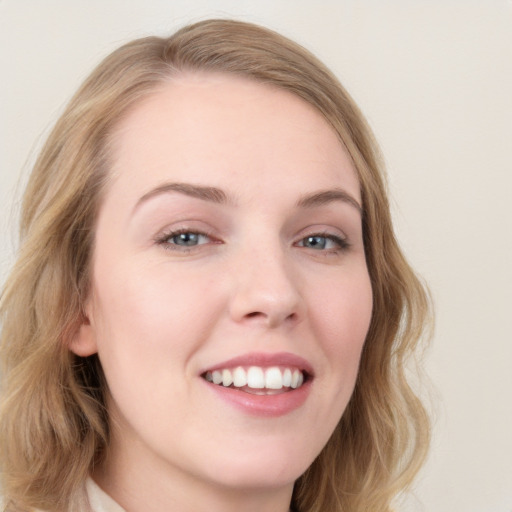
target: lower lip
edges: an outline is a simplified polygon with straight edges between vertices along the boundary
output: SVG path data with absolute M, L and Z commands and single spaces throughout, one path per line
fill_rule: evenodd
M 234 388 L 220 386 L 203 380 L 203 381 L 214 393 L 234 407 L 249 415 L 268 417 L 276 417 L 285 415 L 297 409 L 303 405 L 309 394 L 311 387 L 311 381 L 306 381 L 301 387 L 278 394 L 268 395 L 257 395 L 238 390 Z

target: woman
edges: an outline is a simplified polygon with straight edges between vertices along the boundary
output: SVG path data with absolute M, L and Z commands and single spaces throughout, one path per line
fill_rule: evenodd
M 422 463 L 428 442 L 428 423 L 424 409 L 405 379 L 404 362 L 416 347 L 426 321 L 428 306 L 425 291 L 404 259 L 395 240 L 376 146 L 359 110 L 330 72 L 303 48 L 266 29 L 237 21 L 211 20 L 186 27 L 167 39 L 145 38 L 127 44 L 105 59 L 78 91 L 52 132 L 34 169 L 23 203 L 20 255 L 1 298 L 3 406 L 1 418 L 2 469 L 7 510 L 180 510 L 337 511 L 390 510 L 392 499 L 409 484 Z

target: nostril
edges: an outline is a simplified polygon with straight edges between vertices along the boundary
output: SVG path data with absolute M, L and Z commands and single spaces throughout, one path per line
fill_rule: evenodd
M 264 316 L 263 313 L 259 312 L 252 312 L 246 315 L 248 318 L 252 318 L 260 316 Z
M 290 322 L 293 323 L 298 319 L 298 315 L 294 312 L 287 314 L 272 313 L 268 314 L 263 312 L 257 311 L 253 311 L 244 315 L 243 321 L 250 323 L 261 323 L 261 325 L 266 325 L 269 327 L 275 327 L 282 324 L 283 322 L 287 324 Z

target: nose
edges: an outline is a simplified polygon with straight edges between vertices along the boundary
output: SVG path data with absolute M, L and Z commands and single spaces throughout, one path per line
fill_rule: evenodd
M 282 251 L 251 251 L 251 255 L 244 253 L 233 266 L 231 278 L 232 284 L 232 295 L 230 303 L 230 315 L 235 322 L 258 324 L 270 328 L 274 328 L 284 324 L 294 324 L 300 322 L 305 312 L 305 305 L 299 289 L 298 276 L 294 273 L 291 263 L 286 258 Z

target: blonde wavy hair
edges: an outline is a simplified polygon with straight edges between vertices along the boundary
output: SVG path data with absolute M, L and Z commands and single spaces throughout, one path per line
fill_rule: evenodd
M 73 355 L 66 345 L 83 318 L 82 307 L 88 290 L 95 221 L 109 177 L 109 137 L 114 127 L 130 108 L 172 76 L 183 71 L 219 72 L 233 74 L 285 89 L 315 107 L 333 128 L 353 160 L 360 182 L 363 206 L 363 228 L 366 258 L 373 289 L 373 316 L 363 352 L 357 383 L 348 407 L 323 451 L 296 483 L 291 506 L 298 512 L 389 512 L 394 497 L 409 485 L 424 460 L 429 440 L 429 422 L 424 408 L 406 379 L 406 360 L 415 352 L 430 317 L 428 294 L 403 257 L 394 236 L 381 162 L 372 134 L 357 106 L 330 71 L 304 48 L 268 29 L 234 20 L 207 20 L 183 28 L 169 38 L 147 37 L 130 42 L 108 56 L 82 85 L 55 126 L 34 167 L 22 204 L 19 256 L 1 296 L 0 309 L 2 324 L 1 343 L 2 404 L 0 422 L 1 475 L 7 511 L 27 511 L 33 507 L 52 511 L 77 510 L 88 473 L 100 460 L 109 442 L 109 428 L 105 405 L 106 383 L 97 357 L 81 358 Z

